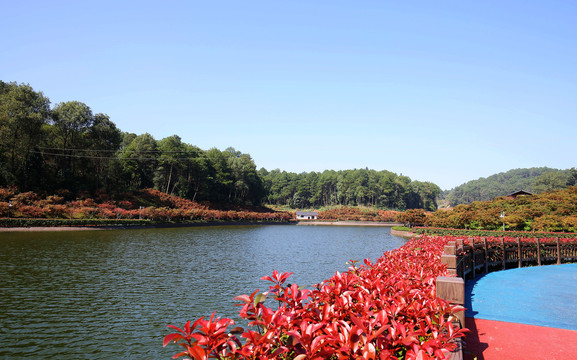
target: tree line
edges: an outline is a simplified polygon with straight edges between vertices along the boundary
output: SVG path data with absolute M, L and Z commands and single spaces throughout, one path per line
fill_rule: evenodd
M 16 186 L 22 191 L 52 192 L 63 188 L 75 193 L 81 191 L 94 192 L 101 189 L 110 192 L 132 191 L 147 188 L 153 188 L 192 200 L 249 204 L 260 204 L 264 194 L 263 184 L 257 173 L 256 166 L 251 157 L 232 148 L 221 151 L 215 148 L 205 151 L 196 146 L 184 143 L 179 136 L 175 135 L 159 140 L 147 133 L 139 135 L 120 131 L 106 114 L 98 113 L 94 114 L 88 105 L 77 101 L 62 102 L 51 108 L 49 98 L 25 84 L 7 83 L 0 81 L 0 186 Z
M 393 209 L 422 208 L 434 211 L 440 188 L 433 183 L 414 181 L 405 176 L 399 176 L 391 172 L 362 169 L 303 173 L 299 174 L 276 170 L 257 169 L 252 157 L 231 147 L 223 151 L 215 148 L 205 150 L 185 142 L 177 135 L 158 140 L 148 133 L 138 135 L 120 130 L 107 114 L 94 113 L 88 105 L 78 101 L 67 101 L 51 106 L 49 98 L 29 85 L 0 81 L 0 187 L 15 186 L 21 191 L 35 191 L 41 193 L 52 193 L 63 188 L 74 193 L 85 191 L 91 193 L 101 190 L 111 193 L 134 191 L 146 188 L 153 188 L 166 193 L 195 201 L 205 201 L 249 205 L 272 204 L 289 206 L 295 208 L 310 208 L 339 205 L 359 205 Z
M 268 171 L 260 168 L 259 173 L 262 177 L 265 189 L 267 204 L 284 205 L 293 208 L 316 208 L 336 206 L 364 206 L 380 208 L 401 210 L 413 208 L 420 208 L 434 211 L 437 207 L 436 199 L 442 190 L 432 182 L 411 181 L 409 177 L 396 174 L 386 170 L 380 171 L 368 169 L 340 170 L 342 171 L 328 170 L 321 172 L 304 172 L 299 174 L 278 170 Z

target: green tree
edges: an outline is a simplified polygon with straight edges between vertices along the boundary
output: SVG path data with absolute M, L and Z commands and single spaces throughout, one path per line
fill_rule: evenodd
M 89 172 L 88 167 L 92 154 L 83 150 L 89 149 L 89 143 L 87 134 L 94 123 L 94 116 L 90 108 L 86 104 L 77 101 L 61 102 L 52 111 L 52 121 L 53 125 L 50 129 L 50 134 L 47 144 L 51 155 L 54 159 L 50 167 L 54 174 L 54 180 L 58 187 L 70 189 L 79 190 L 85 186 L 87 179 L 94 175 Z
M 212 201 L 223 202 L 231 202 L 233 193 L 234 180 L 231 174 L 231 170 L 229 165 L 228 158 L 233 155 L 229 153 L 223 152 L 216 148 L 212 148 L 205 153 L 208 161 L 207 165 L 209 185 L 208 188 L 208 196 Z
M 264 195 L 264 188 L 261 180 L 258 176 L 254 162 L 249 154 L 243 154 L 233 148 L 229 148 L 224 151 L 228 157 L 228 165 L 230 169 L 230 174 L 232 178 L 232 201 L 237 203 L 259 205 L 261 202 Z
M 128 188 L 131 190 L 137 190 L 154 186 L 154 174 L 157 167 L 159 154 L 158 146 L 156 140 L 150 134 L 146 133 L 137 136 L 125 147 L 119 152 L 119 158 L 122 164 L 123 170 L 128 180 Z
M 576 186 L 577 184 L 577 169 L 573 168 L 572 168 L 567 171 L 568 172 L 567 181 L 567 186 Z
M 202 150 L 196 146 L 185 144 L 186 158 L 186 168 L 185 173 L 186 193 L 186 197 L 194 201 L 196 200 L 198 195 L 201 198 L 208 199 L 207 195 L 209 174 L 208 168 L 208 161 L 203 150 Z
M 39 158 L 38 148 L 43 136 L 43 125 L 47 123 L 49 118 L 49 99 L 40 92 L 36 92 L 27 84 L 6 83 L 0 81 L 0 185 L 16 184 L 23 189 L 27 188 L 31 178 L 39 178 L 39 166 L 31 166 L 32 160 Z
M 159 190 L 174 195 L 175 191 L 181 196 L 186 190 L 183 182 L 185 170 L 187 168 L 186 159 L 186 146 L 178 135 L 174 135 L 163 139 L 158 142 L 158 148 L 160 152 L 158 159 L 158 167 L 154 179 L 155 187 Z
M 117 174 L 115 171 L 118 162 L 116 157 L 116 153 L 120 148 L 123 138 L 122 133 L 110 119 L 108 115 L 99 113 L 94 116 L 92 124 L 88 129 L 85 135 L 87 144 L 87 149 L 91 155 L 87 164 L 88 174 L 93 174 L 93 176 L 88 176 L 87 179 L 91 185 L 89 189 L 93 190 L 103 188 L 108 191 L 114 190 L 117 183 L 114 178 Z

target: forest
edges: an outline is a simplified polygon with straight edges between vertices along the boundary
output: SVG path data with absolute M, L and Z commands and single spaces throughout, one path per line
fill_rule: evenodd
M 138 134 L 121 131 L 106 113 L 93 113 L 88 105 L 78 101 L 61 102 L 52 106 L 49 98 L 29 85 L 0 81 L 0 187 L 15 187 L 20 192 L 33 191 L 46 197 L 65 190 L 74 196 L 84 192 L 94 194 L 100 191 L 110 194 L 134 191 L 151 188 L 165 193 L 194 201 L 248 205 L 268 204 L 296 208 L 316 208 L 341 205 L 350 206 L 360 205 L 399 210 L 418 208 L 434 211 L 437 207 L 436 200 L 441 190 L 434 183 L 413 181 L 408 177 L 389 172 L 364 169 L 302 173 L 298 174 L 277 170 L 258 169 L 252 157 L 231 147 L 223 151 L 215 148 L 205 150 L 182 141 L 181 136 L 175 135 L 158 140 L 148 133 Z
M 436 200 L 441 190 L 438 186 L 430 182 L 411 181 L 411 178 L 386 171 L 379 171 L 368 169 L 360 169 L 337 171 L 329 170 L 296 174 L 277 170 L 267 171 L 262 168 L 259 172 L 264 182 L 265 189 L 267 194 L 266 203 L 276 205 L 286 205 L 292 208 L 319 208 L 339 205 L 350 206 L 366 206 L 384 209 L 402 210 L 416 208 L 435 210 L 437 206 Z

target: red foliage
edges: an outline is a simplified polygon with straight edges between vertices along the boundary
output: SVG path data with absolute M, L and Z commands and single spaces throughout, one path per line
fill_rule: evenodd
M 405 211 L 398 214 L 397 219 L 398 221 L 407 224 L 411 226 L 421 226 L 425 223 L 426 217 L 425 211 L 422 209 L 410 209 Z
M 36 194 L 32 192 L 13 194 L 12 190 L 0 188 L 0 196 L 12 196 L 14 206 L 10 209 L 7 202 L 0 202 L 0 216 L 5 216 L 33 218 L 118 219 L 136 219 L 140 218 L 163 222 L 199 220 L 218 221 L 280 221 L 287 222 L 293 218 L 286 212 L 275 212 L 269 209 L 255 207 L 247 208 L 233 207 L 228 210 L 210 209 L 208 206 L 173 196 L 151 189 L 141 190 L 137 195 L 123 194 L 126 198 L 115 202 L 111 200 L 109 196 L 102 192 L 98 193 L 96 199 L 90 198 L 88 193 L 82 193 L 80 198 L 61 205 L 65 197 L 56 195 L 42 199 Z M 144 206 L 137 204 L 151 204 L 155 206 Z
M 14 195 L 16 192 L 17 194 L 17 189 L 14 187 L 11 187 L 7 188 L 0 188 L 0 201 L 4 202 L 8 202 Z
M 0 215 L 1 217 L 5 217 L 10 216 L 10 212 L 11 210 L 8 202 L 4 202 L 0 201 Z
M 378 210 L 370 208 L 346 207 L 337 207 L 339 208 L 330 209 L 319 212 L 319 219 L 324 220 L 354 221 L 368 221 L 391 222 L 396 221 L 396 216 L 400 212 L 388 210 Z
M 20 205 L 18 204 L 26 205 L 30 205 L 34 203 L 35 201 L 39 200 L 39 196 L 36 193 L 32 192 L 25 192 L 23 193 L 19 193 L 14 195 L 12 199 L 14 205 Z
M 302 289 L 295 284 L 284 286 L 290 274 L 276 272 L 261 279 L 274 283 L 267 292 L 236 296 L 241 303 L 240 317 L 250 321 L 249 326 L 258 330 L 242 329 L 241 342 L 234 331 L 226 330 L 226 326 L 235 324 L 231 319 L 218 319 L 219 331 L 211 334 L 205 330 L 194 331 L 189 321 L 183 330 L 170 325 L 178 332 L 167 335 L 164 340 L 165 346 L 171 342 L 180 343 L 185 349 L 173 358 L 187 356 L 193 359 L 221 358 L 234 359 L 396 359 L 444 359 L 447 352 L 456 347 L 451 340 L 464 335 L 465 329 L 455 329 L 452 324 L 456 312 L 461 309 L 435 297 L 435 280 L 437 276 L 446 274 L 446 266 L 440 263 L 440 255 L 446 242 L 453 238 L 425 237 L 414 239 L 399 249 L 386 253 L 374 264 L 366 260 L 362 266 L 352 266 L 346 273 L 338 273 L 312 290 Z M 273 310 L 264 305 L 266 297 L 271 296 L 279 303 L 278 310 Z

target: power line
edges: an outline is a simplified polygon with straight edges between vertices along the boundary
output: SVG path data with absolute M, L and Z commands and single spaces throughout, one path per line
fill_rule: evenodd
M 157 157 L 127 157 L 105 156 L 82 155 L 76 154 L 69 154 L 55 153 L 35 151 L 31 151 L 29 152 L 44 155 L 64 157 L 75 158 L 99 159 L 104 160 L 128 160 L 126 161 L 133 160 L 141 161 L 148 160 L 161 160 Z M 205 159 L 210 159 L 209 157 L 203 156 L 193 157 L 190 156 L 186 157 L 178 157 L 170 158 L 170 160 L 182 160 Z
M 89 149 L 69 148 L 65 148 L 45 147 L 38 147 L 39 149 L 48 150 L 71 151 L 95 152 L 116 152 L 121 150 L 99 149 Z M 133 152 L 144 153 L 188 153 L 191 151 L 189 150 L 168 151 L 158 150 L 139 150 Z

